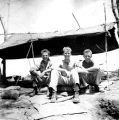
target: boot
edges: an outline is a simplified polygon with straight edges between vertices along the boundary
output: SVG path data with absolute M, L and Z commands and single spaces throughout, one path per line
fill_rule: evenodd
M 79 85 L 77 83 L 74 87 L 74 94 L 73 103 L 79 103 L 80 102 L 79 95 Z
M 98 85 L 93 86 L 95 87 L 95 92 L 100 92 L 99 87 Z
M 52 96 L 52 88 L 50 87 L 48 87 L 47 96 L 50 100 Z
M 91 94 L 95 93 L 95 87 L 93 85 L 89 85 L 89 93 Z
M 36 96 L 38 93 L 38 88 L 36 87 L 34 87 L 34 92 Z
M 56 92 L 53 88 L 49 88 L 49 90 L 51 98 L 51 103 L 56 103 L 57 99 L 56 101 Z
M 33 87 L 33 90 L 31 94 L 30 92 L 30 97 L 32 97 L 38 94 L 38 92 L 37 87 Z
M 36 81 L 33 81 L 33 87 L 35 96 L 36 95 L 38 94 L 38 89 Z

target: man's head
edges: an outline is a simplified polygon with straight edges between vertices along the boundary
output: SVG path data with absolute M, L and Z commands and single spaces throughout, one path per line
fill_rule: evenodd
M 70 47 L 64 47 L 63 50 L 63 54 L 65 58 L 65 59 L 69 59 L 71 55 L 72 50 L 71 49 Z
M 42 59 L 45 61 L 47 61 L 48 60 L 50 55 L 50 51 L 46 49 L 42 49 L 44 50 L 41 50 Z
M 92 51 L 90 49 L 86 49 L 85 51 L 84 49 L 83 55 L 85 59 L 86 62 L 90 62 L 92 55 Z

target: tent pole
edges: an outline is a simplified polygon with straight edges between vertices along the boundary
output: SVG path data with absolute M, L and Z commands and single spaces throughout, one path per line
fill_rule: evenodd
M 2 62 L 3 64 L 3 79 L 5 83 L 6 77 L 6 59 L 4 57 Z
M 107 59 L 107 55 L 108 47 L 107 38 L 107 34 L 106 21 L 107 21 L 106 14 L 106 10 L 105 3 L 103 3 L 104 7 L 104 13 L 105 23 L 104 27 L 105 33 L 105 48 L 106 60 L 106 64 L 107 78 L 108 84 L 107 88 L 109 91 L 109 79 L 108 68 L 107 61 L 108 63 Z
M 75 20 L 79 28 L 78 31 L 80 28 L 80 26 L 78 21 L 73 13 L 72 12 L 73 17 Z
M 7 33 L 6 28 L 5 30 L 5 25 L 4 24 L 1 16 L 0 15 L 0 20 L 4 33 L 4 41 L 6 41 Z
M 3 67 L 3 80 L 5 83 L 6 77 L 6 59 L 4 57 L 2 61 Z M 7 38 L 7 34 L 5 33 L 7 33 L 5 27 L 5 26 L 3 22 L 2 17 L 0 15 L 0 20 L 4 33 L 4 42 L 5 42 Z

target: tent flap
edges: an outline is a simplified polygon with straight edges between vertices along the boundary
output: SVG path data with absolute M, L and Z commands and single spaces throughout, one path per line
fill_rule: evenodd
M 30 41 L 37 41 L 38 39 L 45 40 L 56 37 L 68 36 L 73 35 L 85 35 L 92 34 L 96 34 L 100 33 L 105 32 L 104 27 L 104 23 L 103 25 L 91 27 L 89 28 L 82 28 L 78 30 L 72 30 L 61 32 L 57 31 L 53 32 L 39 33 L 18 33 L 14 34 L 7 38 L 7 42 L 6 40 L 3 44 L 0 45 L 0 49 L 5 49 L 9 47 L 18 46 L 16 45 L 24 44 Z M 111 23 L 106 25 L 108 31 L 109 30 L 113 28 L 115 23 Z
M 105 36 L 104 25 L 100 25 L 102 26 L 92 28 L 82 29 L 77 30 L 73 31 L 73 30 L 62 32 L 64 33 L 59 32 L 47 33 L 43 33 L 39 34 L 35 33 L 29 34 L 31 33 L 25 34 L 26 33 L 20 34 L 15 34 L 10 36 L 4 43 L 0 45 L 0 57 L 2 58 L 11 59 L 26 58 L 31 42 L 33 42 L 34 55 L 35 57 L 39 57 L 40 53 L 41 50 L 45 48 L 49 49 L 51 51 L 51 55 L 61 55 L 62 53 L 62 49 L 64 46 L 68 46 L 71 47 L 73 52 L 72 53 L 73 55 L 77 55 L 82 54 L 84 49 L 88 48 L 92 50 L 94 54 L 95 53 L 98 53 L 105 52 Z M 108 51 L 118 48 L 118 46 L 117 39 L 116 41 L 114 30 L 115 32 L 114 24 L 116 23 L 112 23 L 107 25 L 107 30 L 109 31 L 110 35 L 107 36 L 108 44 Z M 28 57 L 31 58 L 33 57 L 32 54 L 31 50 Z

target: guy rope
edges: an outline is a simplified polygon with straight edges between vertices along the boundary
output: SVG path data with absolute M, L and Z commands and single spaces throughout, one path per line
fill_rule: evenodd
M 32 35 L 31 37 L 31 42 L 30 40 L 31 43 L 29 47 L 28 51 L 26 55 L 26 58 L 28 58 L 30 52 L 31 49 L 32 54 L 33 62 L 36 67 L 36 65 L 34 57 L 34 50 L 33 46 Z M 28 59 L 30 68 L 31 68 L 31 64 L 29 59 Z M 31 35 L 31 34 L 30 33 L 30 35 Z

